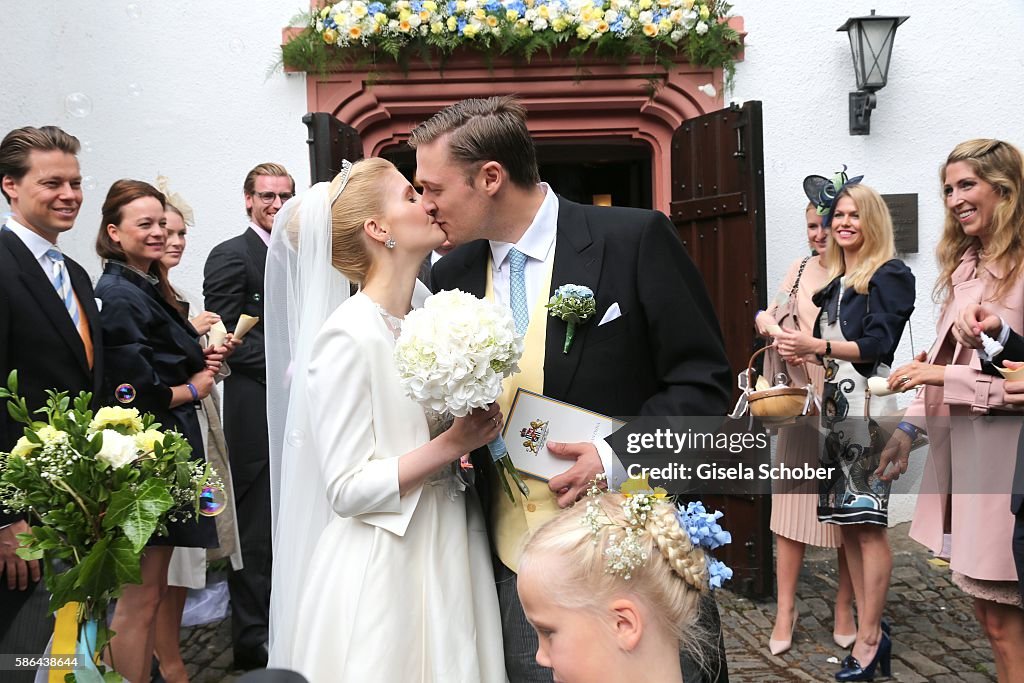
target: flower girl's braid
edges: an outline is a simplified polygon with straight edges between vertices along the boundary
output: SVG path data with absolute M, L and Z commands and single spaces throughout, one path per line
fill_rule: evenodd
M 704 551 L 727 542 L 729 534 L 716 523 L 720 513 L 709 513 L 698 503 L 677 507 L 663 496 L 650 493 L 601 493 L 595 484 L 586 497 L 537 529 L 528 540 L 517 565 L 521 582 L 524 576 L 539 576 L 556 605 L 571 609 L 594 608 L 622 594 L 633 595 L 652 608 L 654 622 L 700 662 L 705 651 L 716 644 L 699 619 L 702 594 L 727 580 L 732 571 Z
M 682 529 L 676 516 L 674 507 L 667 504 L 653 505 L 646 524 L 647 529 L 661 553 L 673 571 L 693 587 L 702 591 L 708 589 L 708 572 L 705 552 L 702 548 L 694 546 L 689 537 Z

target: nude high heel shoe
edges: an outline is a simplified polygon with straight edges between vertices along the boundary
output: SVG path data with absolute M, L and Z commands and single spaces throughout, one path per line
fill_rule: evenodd
M 773 656 L 777 656 L 787 651 L 791 648 L 793 635 L 796 623 L 799 617 L 798 610 L 795 606 L 794 609 L 793 618 L 789 638 L 782 640 L 778 640 L 770 638 L 768 642 L 768 649 Z
M 856 640 L 857 634 L 855 629 L 854 634 L 841 634 L 834 630 L 833 633 L 833 639 L 836 645 L 844 649 L 850 649 Z
M 840 647 L 844 649 L 850 649 L 855 642 L 857 635 L 856 633 L 848 635 L 833 632 L 833 641 Z

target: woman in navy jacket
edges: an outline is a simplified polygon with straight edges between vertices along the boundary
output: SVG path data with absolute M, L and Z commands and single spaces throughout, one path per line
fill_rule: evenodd
M 840 681 L 873 680 L 877 666 L 887 676 L 890 672 L 891 642 L 882 629 L 881 620 L 893 563 L 887 537 L 887 511 L 890 485 L 874 475 L 885 441 L 872 417 L 895 412 L 894 396 L 870 398 L 867 389 L 867 378 L 887 375 L 904 328 L 915 306 L 915 281 L 912 272 L 895 254 L 891 216 L 880 194 L 841 173 L 818 203 L 831 230 L 828 251 L 832 279 L 813 299 L 822 309 L 813 335 L 799 331 L 784 331 L 776 337 L 780 352 L 789 362 L 812 359 L 825 365 L 825 380 L 822 399 L 822 425 L 827 431 L 821 456 L 821 465 L 833 469 L 833 478 L 820 481 L 819 521 L 839 525 L 854 587 L 859 622 L 855 646 L 835 678 Z
M 96 245 L 98 255 L 104 260 L 104 270 L 95 291 L 102 304 L 100 316 L 104 337 L 105 387 L 100 403 L 119 403 L 154 415 L 164 429 L 178 429 L 191 445 L 193 460 L 204 461 L 202 437 L 196 412 L 200 400 L 209 394 L 226 349 L 203 349 L 174 296 L 160 260 L 166 244 L 165 198 L 157 189 L 142 181 L 118 180 L 111 186 L 102 210 L 102 221 Z M 117 633 L 110 643 L 114 667 L 129 681 L 149 680 L 156 610 L 167 585 L 167 568 L 174 546 L 216 548 L 217 541 L 214 521 L 207 516 L 168 524 L 168 535 L 150 540 L 141 561 L 142 585 L 125 585 L 111 628 Z

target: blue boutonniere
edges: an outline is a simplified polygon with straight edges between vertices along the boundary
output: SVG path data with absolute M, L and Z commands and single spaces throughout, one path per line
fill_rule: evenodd
M 593 291 L 589 287 L 570 284 L 559 286 L 545 307 L 549 309 L 549 315 L 559 318 L 567 323 L 566 335 L 562 353 L 568 353 L 574 337 L 577 325 L 584 323 L 596 312 L 596 302 Z

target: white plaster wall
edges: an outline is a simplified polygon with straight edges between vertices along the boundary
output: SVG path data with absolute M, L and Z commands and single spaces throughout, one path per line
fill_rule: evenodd
M 0 60 L 0 135 L 19 126 L 56 124 L 78 137 L 85 147 L 79 157 L 85 179 L 84 204 L 76 226 L 60 243 L 97 278 L 101 269 L 93 245 L 99 226 L 101 204 L 113 180 L 126 177 L 154 182 L 158 172 L 169 177 L 171 186 L 193 206 L 197 220 L 182 264 L 172 274 L 176 285 L 201 294 L 204 259 L 215 244 L 243 231 L 247 220 L 241 188 L 246 172 L 258 163 L 272 160 L 286 165 L 301 188 L 309 184 L 306 130 L 300 119 L 306 111 L 304 74 L 269 73 L 278 59 L 281 30 L 303 5 L 303 0 L 275 1 L 145 0 L 95 3 L 84 0 L 0 0 L 4 28 Z M 82 93 L 91 100 L 91 112 L 82 118 L 70 115 L 64 106 L 67 94 Z M 0 199 L 0 214 L 8 209 Z
M 123 176 L 151 180 L 162 172 L 193 206 L 198 220 L 183 264 L 174 273 L 175 284 L 199 293 L 205 256 L 214 245 L 243 229 L 246 220 L 240 187 L 246 171 L 261 161 L 285 163 L 301 187 L 308 184 L 308 153 L 300 117 L 306 112 L 305 77 L 274 72 L 281 29 L 305 4 L 304 0 L 146 0 L 94 3 L 83 0 L 0 0 L 5 31 L 0 49 L 0 129 L 57 123 L 86 143 L 80 158 L 86 180 L 85 203 L 77 226 L 61 243 L 96 276 L 100 270 L 92 246 L 98 226 L 100 205 L 112 181 Z M 763 100 L 769 283 L 774 287 L 795 255 L 804 251 L 802 178 L 809 173 L 829 175 L 844 163 L 883 193 L 918 193 L 921 253 L 905 258 L 918 277 L 918 307 L 912 322 L 917 350 L 930 345 L 936 312 L 929 295 L 936 273 L 932 251 L 943 219 L 936 171 L 955 143 L 973 137 L 997 137 L 1024 144 L 1020 75 L 1024 60 L 1024 4 L 1016 0 L 993 0 L 965 5 L 918 0 L 856 4 L 815 1 L 734 0 L 734 12 L 746 18 L 746 60 L 738 66 L 733 100 Z M 867 13 L 873 6 L 879 13 L 911 15 L 897 34 L 889 85 L 879 93 L 870 136 L 848 136 L 847 93 L 855 87 L 847 36 L 834 30 L 850 16 Z M 84 118 L 68 114 L 64 99 L 71 93 L 84 93 L 92 109 Z M 893 497 L 893 521 L 909 520 L 914 500 L 908 496 Z M 897 356 L 897 363 L 911 358 L 908 339 Z
M 1024 88 L 1020 85 L 1024 62 L 1024 4 L 1016 0 L 995 0 L 967 5 L 929 0 L 876 1 L 857 4 L 800 0 L 785 3 L 756 0 L 734 0 L 734 13 L 743 17 L 747 33 L 745 61 L 738 65 L 734 91 L 729 97 L 737 101 L 763 101 L 768 280 L 774 289 L 797 254 L 805 250 L 802 179 L 812 173 L 829 176 L 847 163 L 851 174 L 865 174 L 865 183 L 884 193 L 917 193 L 919 202 L 919 253 L 904 256 L 917 277 L 917 307 L 911 322 L 917 352 L 931 345 L 938 310 L 929 296 L 938 275 L 933 253 L 942 229 L 943 207 L 939 194 L 938 170 L 954 145 L 974 137 L 996 137 L 1024 146 Z M 848 92 L 857 89 L 847 34 L 835 31 L 849 17 L 869 14 L 873 7 L 879 15 L 907 15 L 911 17 L 897 31 L 887 86 L 878 93 L 869 136 L 848 135 Z M 914 496 L 894 493 L 890 518 L 893 523 L 911 519 Z M 901 480 L 896 491 L 914 490 L 924 453 L 914 453 L 910 481 Z M 895 364 L 909 361 L 912 355 L 909 338 L 905 333 Z

